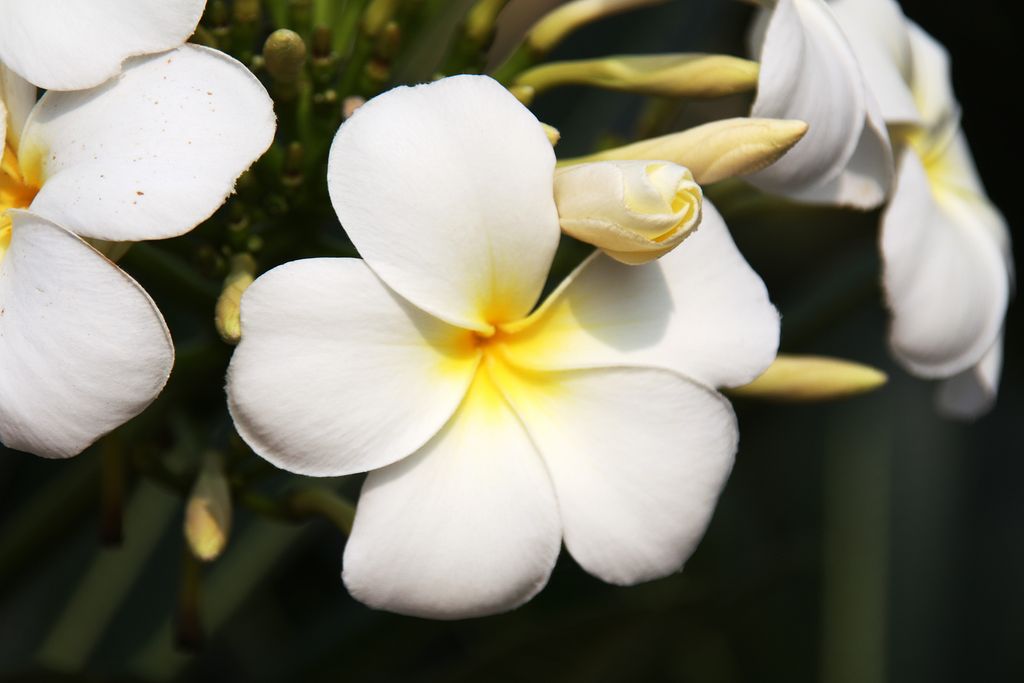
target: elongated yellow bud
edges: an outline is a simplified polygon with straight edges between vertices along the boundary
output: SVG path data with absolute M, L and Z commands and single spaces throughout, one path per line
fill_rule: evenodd
M 759 65 L 755 62 L 729 56 L 701 54 L 665 54 L 667 55 L 612 56 L 599 59 L 568 61 L 547 63 L 525 71 L 513 81 L 513 88 L 520 88 L 519 92 L 529 92 L 531 96 L 552 88 L 567 85 L 586 85 L 621 91 L 664 96 L 689 97 L 717 97 L 753 89 L 757 84 Z
M 237 344 L 241 337 L 240 306 L 241 297 L 254 280 L 256 265 L 251 255 L 247 254 L 240 254 L 232 257 L 231 268 L 215 307 L 215 323 L 218 333 L 224 341 L 230 344 Z
M 883 386 L 887 381 L 887 374 L 872 367 L 841 359 L 813 356 L 780 355 L 764 373 L 750 384 L 729 390 L 730 395 L 778 401 L 805 402 L 833 400 L 868 392 Z
M 489 41 L 495 30 L 495 25 L 497 17 L 509 0 L 478 0 L 467 12 L 465 22 L 465 31 L 468 38 L 474 42 L 481 45 Z
M 597 246 L 614 259 L 632 265 L 646 263 L 659 257 L 678 246 L 701 221 L 702 193 L 688 169 L 672 163 L 660 161 L 604 161 L 573 166 L 556 171 L 554 187 L 555 198 L 563 231 L 580 240 Z
M 703 186 L 732 177 L 753 173 L 766 167 L 778 160 L 802 138 L 808 128 L 805 122 L 793 120 L 734 118 L 712 122 L 683 131 L 607 150 L 589 156 L 559 161 L 560 166 L 603 160 L 644 159 L 663 159 L 685 166 L 690 169 L 696 181 Z
M 536 23 L 527 36 L 526 42 L 533 51 L 543 54 L 549 51 L 571 32 L 588 23 L 602 18 L 633 9 L 663 3 L 668 0 L 577 0 L 567 3 L 550 12 Z
M 232 515 L 230 489 L 223 468 L 221 457 L 218 453 L 211 451 L 204 455 L 203 464 L 186 505 L 184 528 L 184 534 L 192 554 L 197 558 L 204 561 L 212 561 L 220 555 L 226 545 L 230 530 Z

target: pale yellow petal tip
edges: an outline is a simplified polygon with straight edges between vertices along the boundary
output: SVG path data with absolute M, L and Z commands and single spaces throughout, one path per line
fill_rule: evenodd
M 551 145 L 554 146 L 559 142 L 561 135 L 558 129 L 550 125 L 544 123 L 540 123 Z
M 870 392 L 883 386 L 889 380 L 885 373 L 873 367 L 841 359 L 811 356 L 780 356 L 764 373 L 750 384 L 732 389 L 727 392 L 734 396 L 777 401 L 800 402 L 828 401 Z
M 778 145 L 787 151 L 791 148 L 804 137 L 809 129 L 809 124 L 805 121 L 794 119 L 767 119 L 773 127 L 775 132 Z

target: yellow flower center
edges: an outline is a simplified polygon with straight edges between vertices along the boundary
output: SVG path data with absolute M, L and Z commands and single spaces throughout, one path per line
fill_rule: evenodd
M 25 181 L 18 160 L 17 154 L 8 143 L 4 148 L 3 156 L 0 165 L 0 259 L 2 259 L 10 243 L 11 237 L 12 220 L 7 213 L 8 209 L 28 207 L 40 189 L 34 185 Z

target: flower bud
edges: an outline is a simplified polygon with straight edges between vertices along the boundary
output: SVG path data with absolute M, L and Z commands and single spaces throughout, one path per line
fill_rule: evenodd
M 869 392 L 886 384 L 887 378 L 885 373 L 872 367 L 841 359 L 812 356 L 780 355 L 762 375 L 749 384 L 729 390 L 730 395 L 776 401 L 804 402 L 832 400 Z
M 284 83 L 294 83 L 300 78 L 306 59 L 306 46 L 300 35 L 288 29 L 278 29 L 269 36 L 264 45 L 263 52 L 266 68 L 274 80 Z
M 582 164 L 559 170 L 555 175 L 554 192 L 563 231 L 579 240 L 595 245 L 620 262 L 632 265 L 646 263 L 661 256 L 677 246 L 699 223 L 701 218 L 702 192 L 688 169 L 669 161 L 610 161 Z
M 184 528 L 184 534 L 190 550 L 195 557 L 203 561 L 212 561 L 220 555 L 226 545 L 231 525 L 232 514 L 230 489 L 224 471 L 221 456 L 213 451 L 205 453 L 203 464 L 186 505 Z
M 674 97 L 718 97 L 754 89 L 758 83 L 758 63 L 726 55 L 702 54 L 664 54 L 660 55 L 629 55 L 546 63 L 523 72 L 514 81 L 512 87 L 532 100 L 535 95 L 553 88 L 569 85 L 583 85 L 635 93 Z
M 644 140 L 584 157 L 559 161 L 560 166 L 603 160 L 648 159 L 665 159 L 688 167 L 698 183 L 706 185 L 732 177 L 748 174 L 763 169 L 776 161 L 792 148 L 806 133 L 808 126 L 803 121 L 750 118 L 734 118 L 710 122 L 681 132 Z
M 248 254 L 240 254 L 233 257 L 230 271 L 225 280 L 223 288 L 215 307 L 215 325 L 220 336 L 226 343 L 237 344 L 241 337 L 240 306 L 242 296 L 248 287 L 254 280 L 256 264 L 252 257 Z
M 526 41 L 533 51 L 543 54 L 549 51 L 571 32 L 584 25 L 613 15 L 639 8 L 663 3 L 667 0 L 574 0 L 564 4 L 553 10 L 537 22 L 530 31 Z

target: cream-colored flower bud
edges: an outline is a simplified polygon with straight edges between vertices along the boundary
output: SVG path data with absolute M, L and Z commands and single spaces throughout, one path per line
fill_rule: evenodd
M 241 337 L 240 306 L 242 296 L 247 288 L 254 281 L 256 265 L 251 255 L 247 254 L 240 254 L 233 257 L 230 271 L 225 280 L 223 288 L 215 307 L 215 325 L 221 338 L 229 344 L 237 344 Z
M 843 359 L 811 356 L 779 355 L 773 364 L 759 377 L 749 384 L 728 390 L 731 395 L 767 400 L 793 402 L 827 401 L 865 393 L 881 387 L 886 383 L 887 377 L 885 373 L 872 367 Z
M 574 0 L 558 7 L 539 20 L 530 31 L 527 37 L 527 43 L 535 52 L 543 54 L 547 52 L 560 42 L 565 36 L 584 25 L 603 18 L 631 10 L 662 3 L 667 0 Z
M 807 132 L 808 126 L 803 121 L 748 118 L 735 118 L 715 121 L 676 133 L 644 140 L 624 146 L 606 150 L 585 157 L 559 160 L 559 166 L 568 166 L 585 162 L 622 159 L 666 159 L 689 168 L 697 182 L 706 185 L 729 178 L 748 174 L 763 169 L 776 161 L 792 148 Z
M 555 177 L 554 192 L 563 231 L 580 240 L 597 246 L 614 259 L 630 265 L 642 264 L 658 258 L 680 244 L 701 220 L 702 192 L 688 169 L 670 162 L 644 160 L 640 161 L 607 161 L 583 164 L 558 170 Z
M 726 55 L 704 54 L 662 54 L 658 55 L 620 55 L 584 60 L 577 60 L 545 63 L 521 73 L 514 81 L 511 89 L 523 103 L 528 105 L 534 96 L 553 88 L 569 85 L 592 86 L 621 91 L 672 97 L 719 97 L 754 89 L 757 84 L 759 68 L 758 63 Z
M 203 561 L 212 561 L 220 555 L 225 547 L 230 532 L 232 513 L 230 488 L 226 478 L 221 457 L 218 453 L 211 451 L 204 455 L 203 464 L 186 505 L 184 528 L 184 534 L 189 547 L 195 557 Z

